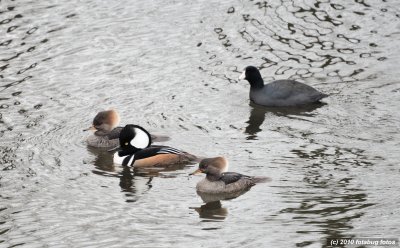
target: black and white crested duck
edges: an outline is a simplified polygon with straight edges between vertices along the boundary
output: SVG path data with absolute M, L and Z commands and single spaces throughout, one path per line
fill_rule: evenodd
M 119 140 L 120 150 L 114 154 L 114 163 L 121 164 L 124 166 L 135 167 L 149 167 L 160 166 L 158 167 L 180 164 L 188 164 L 197 160 L 196 156 L 172 147 L 166 146 L 151 145 L 152 139 L 151 135 L 143 128 L 137 125 L 128 124 L 120 132 Z

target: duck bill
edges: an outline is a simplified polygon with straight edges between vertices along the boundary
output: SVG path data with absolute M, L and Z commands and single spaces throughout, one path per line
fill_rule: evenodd
M 241 75 L 240 75 L 238 79 L 241 80 L 247 79 L 246 78 L 246 71 L 243 71 Z
M 203 170 L 199 169 L 197 169 L 197 170 L 189 174 L 191 177 L 191 175 L 195 175 L 203 173 Z
M 96 131 L 97 129 L 93 126 L 88 127 L 90 128 L 84 129 L 82 130 L 84 131 Z

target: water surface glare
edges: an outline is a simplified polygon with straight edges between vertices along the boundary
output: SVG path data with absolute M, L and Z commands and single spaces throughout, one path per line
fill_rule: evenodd
M 400 1 L 379 0 L 221 1 L 160 1 L 52 0 L 46 1 L 0 0 L 0 247 L 304 247 L 327 247 L 324 239 L 345 237 L 398 238 L 400 218 L 399 169 L 400 151 L 400 80 Z M 162 169 L 132 171 L 113 164 L 111 155 L 105 151 L 87 147 L 83 139 L 89 134 L 83 132 L 97 112 L 113 107 L 120 112 L 123 124 L 134 123 L 171 138 L 162 143 L 205 157 L 223 155 L 230 160 L 230 170 L 250 175 L 269 176 L 273 181 L 255 187 L 235 199 L 205 202 L 196 194 L 195 186 L 202 176 L 187 176 L 196 166 L 184 166 Z M 330 95 L 323 104 L 294 109 L 263 108 L 249 103 L 249 83 L 236 80 L 247 65 L 259 66 L 265 81 L 290 78 L 306 83 Z

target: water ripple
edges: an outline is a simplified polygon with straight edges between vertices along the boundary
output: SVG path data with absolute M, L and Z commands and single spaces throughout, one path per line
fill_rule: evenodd
M 400 117 L 397 110 L 400 87 L 398 80 L 399 48 L 395 41 L 399 39 L 397 4 L 392 2 L 344 1 L 194 1 L 190 2 L 136 1 L 19 1 L 1 1 L 0 20 L 0 246 L 101 247 L 168 247 L 207 246 L 212 239 L 215 246 L 233 246 L 260 247 L 270 244 L 279 247 L 296 246 L 305 247 L 324 247 L 322 240 L 332 237 L 373 237 L 394 236 L 398 234 L 398 154 Z M 238 198 L 205 204 L 195 192 L 196 179 L 185 176 L 194 168 L 176 167 L 160 170 L 129 170 L 113 164 L 111 153 L 87 147 L 84 141 L 87 133 L 82 132 L 97 112 L 111 107 L 119 110 L 123 124 L 135 123 L 172 138 L 164 143 L 201 156 L 225 155 L 229 160 L 231 170 L 250 175 L 270 176 L 273 180 L 270 184 L 256 187 Z M 290 78 L 305 82 L 331 95 L 324 104 L 297 110 L 261 108 L 248 103 L 248 84 L 237 79 L 246 65 L 258 65 L 266 81 Z

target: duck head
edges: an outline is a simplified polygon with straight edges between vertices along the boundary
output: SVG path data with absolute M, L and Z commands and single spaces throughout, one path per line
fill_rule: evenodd
M 228 161 L 223 157 L 215 157 L 213 158 L 207 158 L 202 160 L 199 164 L 199 166 L 197 170 L 190 174 L 190 175 L 194 175 L 202 173 L 213 176 L 218 176 L 222 173 L 227 171 L 228 169 Z
M 142 127 L 137 125 L 129 124 L 122 129 L 120 133 L 119 140 L 120 146 L 118 154 L 120 156 L 124 156 L 133 154 L 140 150 L 141 150 L 150 146 L 152 141 L 149 132 Z
M 247 80 L 250 84 L 252 88 L 261 88 L 264 86 L 264 82 L 259 71 L 256 67 L 252 66 L 247 66 L 239 78 L 241 80 Z
M 97 114 L 93 120 L 92 124 L 93 125 L 83 131 L 91 130 L 101 132 L 108 132 L 114 129 L 118 125 L 120 121 L 120 117 L 116 110 L 110 109 L 112 110 L 102 111 Z

